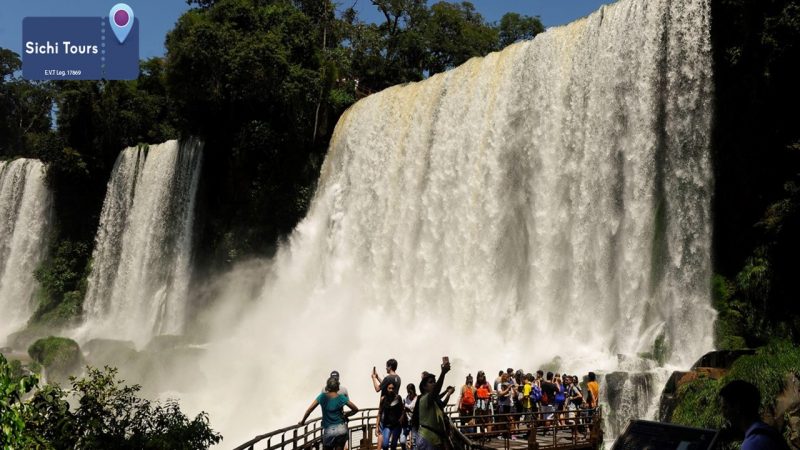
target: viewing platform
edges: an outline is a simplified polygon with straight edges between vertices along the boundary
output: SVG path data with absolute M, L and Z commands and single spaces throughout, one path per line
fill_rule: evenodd
M 555 413 L 555 421 L 544 421 L 545 413 L 539 412 L 525 414 L 497 414 L 460 417 L 451 404 L 446 410 L 450 429 L 449 436 L 454 450 L 490 450 L 494 449 L 513 450 L 580 450 L 599 449 L 603 441 L 601 409 L 577 411 L 578 417 L 573 417 L 566 411 Z M 322 450 L 322 436 L 321 417 L 307 421 L 304 425 L 295 425 L 257 436 L 233 450 Z M 348 420 L 348 450 L 373 450 L 379 448 L 379 434 L 375 430 L 377 408 L 361 409 Z M 511 422 L 509 431 L 509 417 Z

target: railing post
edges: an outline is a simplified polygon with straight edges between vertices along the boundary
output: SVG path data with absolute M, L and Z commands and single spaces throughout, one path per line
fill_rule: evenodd
M 369 425 L 362 425 L 362 438 L 360 444 L 360 450 L 369 450 L 371 447 L 372 438 L 371 435 L 371 429 Z

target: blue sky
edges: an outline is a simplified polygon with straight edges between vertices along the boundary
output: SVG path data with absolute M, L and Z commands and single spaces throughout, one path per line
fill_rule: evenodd
M 0 47 L 9 48 L 21 54 L 21 18 L 28 16 L 106 16 L 111 7 L 119 0 L 0 0 L 2 4 L 2 12 L 0 16 Z M 488 21 L 496 21 L 506 12 L 512 11 L 528 15 L 539 15 L 546 26 L 561 25 L 586 15 L 613 0 L 471 0 L 478 10 Z M 164 36 L 174 25 L 179 16 L 189 8 L 184 0 L 125 0 L 133 10 L 140 23 L 140 58 L 164 55 Z M 382 17 L 369 0 L 338 0 L 345 7 L 355 4 L 364 20 L 381 21 Z M 430 5 L 436 0 L 429 0 Z

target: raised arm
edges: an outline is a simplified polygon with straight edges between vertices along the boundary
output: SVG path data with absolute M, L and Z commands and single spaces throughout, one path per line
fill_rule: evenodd
M 306 420 L 311 413 L 319 404 L 318 400 L 314 399 L 309 407 L 306 411 L 303 417 L 299 423 L 297 424 L 301 425 L 304 425 Z
M 375 367 L 373 367 L 373 370 L 371 376 L 375 391 L 375 392 L 379 392 L 381 390 L 380 387 L 381 381 L 382 381 L 378 375 Z
M 437 380 L 432 393 L 435 398 L 439 398 L 444 381 L 445 375 L 450 369 L 450 363 L 449 362 L 441 364 L 441 373 Z

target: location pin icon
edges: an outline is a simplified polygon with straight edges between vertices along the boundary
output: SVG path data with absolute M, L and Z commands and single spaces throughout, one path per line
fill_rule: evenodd
M 120 44 L 124 43 L 133 26 L 134 16 L 132 9 L 126 4 L 122 3 L 119 3 L 111 8 L 109 15 L 109 20 L 113 31 Z

